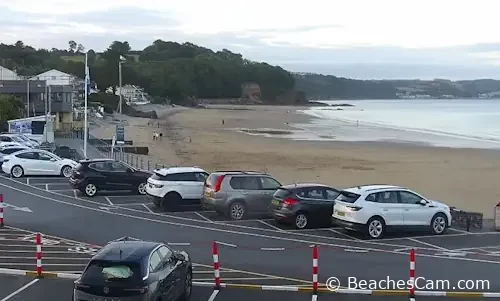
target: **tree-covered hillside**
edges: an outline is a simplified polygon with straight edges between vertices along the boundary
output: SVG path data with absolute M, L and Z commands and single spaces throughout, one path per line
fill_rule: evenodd
M 148 93 L 153 96 L 168 98 L 178 103 L 194 98 L 237 98 L 242 96 L 242 85 L 246 83 L 257 83 L 260 87 L 260 99 L 271 103 L 275 102 L 280 96 L 288 94 L 294 89 L 294 79 L 292 75 L 282 68 L 259 62 L 255 62 L 245 59 L 241 55 L 227 50 L 215 51 L 189 43 L 182 44 L 158 40 L 141 51 L 132 51 L 130 45 L 126 42 L 115 41 L 102 53 L 97 54 L 94 50 L 89 50 L 89 61 L 91 78 L 101 90 L 118 84 L 118 63 L 121 55 L 127 58 L 127 62 L 123 64 L 122 84 L 132 84 L 140 86 Z M 70 40 L 68 50 L 52 49 L 35 49 L 20 41 L 13 45 L 0 44 L 0 65 L 13 70 L 24 76 L 35 75 L 53 68 L 84 78 L 84 47 Z

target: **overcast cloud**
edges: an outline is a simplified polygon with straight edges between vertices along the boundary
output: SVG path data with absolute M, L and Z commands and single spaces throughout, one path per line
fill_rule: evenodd
M 458 79 L 481 78 L 500 78 L 500 36 L 496 33 L 500 25 L 500 1 L 480 0 L 449 1 L 369 0 L 311 0 L 284 5 L 282 1 L 254 0 L 251 7 L 240 1 L 220 0 L 205 1 L 187 0 L 180 1 L 166 0 L 87 0 L 80 4 L 61 0 L 18 0 L 14 1 L 0 0 L 0 42 L 13 44 L 18 40 L 38 48 L 66 48 L 70 39 L 101 52 L 114 40 L 128 41 L 134 49 L 142 49 L 158 39 L 182 42 L 188 41 L 214 49 L 226 48 L 241 53 L 248 59 L 266 61 L 297 72 L 317 72 L 341 76 L 368 79 L 393 78 L 443 78 Z

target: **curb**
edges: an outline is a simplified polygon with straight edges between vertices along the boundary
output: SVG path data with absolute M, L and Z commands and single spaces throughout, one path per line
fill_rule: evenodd
M 314 291 L 312 287 L 287 286 L 283 285 L 280 286 L 266 285 L 242 284 L 226 283 L 221 283 L 221 288 L 248 289 L 254 290 L 271 291 L 302 292 L 313 293 Z M 356 294 L 365 295 L 388 296 L 408 296 L 408 291 L 404 290 L 373 290 L 351 289 L 345 289 L 343 288 L 332 291 L 324 287 L 321 287 L 317 289 L 319 293 L 342 294 Z M 429 296 L 452 297 L 477 298 L 500 298 L 500 292 L 458 292 L 436 291 L 415 291 L 415 296 Z M 0 268 L 0 274 L 7 275 L 25 276 L 38 277 L 37 273 L 33 271 L 19 270 L 16 269 Z M 80 276 L 79 274 L 43 272 L 40 278 L 55 278 L 77 280 Z M 193 281 L 193 286 L 214 288 L 215 284 L 208 282 L 199 282 Z
M 0 274 L 9 275 L 25 276 L 38 277 L 38 275 L 35 271 L 31 271 L 12 269 L 4 268 L 0 268 Z M 81 276 L 77 274 L 62 273 L 46 272 L 42 272 L 40 278 L 52 278 L 71 279 L 76 280 Z

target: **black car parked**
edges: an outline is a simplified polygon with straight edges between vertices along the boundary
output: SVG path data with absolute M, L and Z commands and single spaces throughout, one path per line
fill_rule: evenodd
M 126 190 L 133 191 L 144 195 L 146 192 L 147 179 L 151 176 L 150 172 L 138 170 L 128 165 L 123 162 L 111 159 L 92 159 L 88 160 L 81 160 L 78 165 L 74 168 L 73 174 L 70 178 L 69 181 L 73 188 L 78 189 L 86 195 L 90 197 L 94 196 L 98 191 L 103 190 L 113 191 Z
M 109 243 L 94 256 L 86 267 L 79 279 L 75 281 L 72 301 L 106 300 L 151 301 L 172 301 L 176 300 L 183 301 L 189 300 L 192 290 L 192 263 L 187 253 L 175 251 L 163 243 L 149 242 L 125 237 Z
M 293 184 L 280 187 L 274 194 L 270 209 L 275 220 L 279 223 L 284 223 L 293 224 L 297 229 L 303 229 L 315 225 L 330 225 L 334 202 L 340 191 L 335 188 L 320 184 Z

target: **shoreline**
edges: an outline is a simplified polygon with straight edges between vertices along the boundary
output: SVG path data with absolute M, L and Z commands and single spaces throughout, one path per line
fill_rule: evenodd
M 493 208 L 500 198 L 500 188 L 496 182 L 500 173 L 500 159 L 496 151 L 488 149 L 478 149 L 439 147 L 397 142 L 358 142 L 330 140 L 323 141 L 294 140 L 287 138 L 268 138 L 261 135 L 238 132 L 233 129 L 267 129 L 293 131 L 293 124 L 307 122 L 314 117 L 292 113 L 296 107 L 281 107 L 252 106 L 252 110 L 210 109 L 183 109 L 166 114 L 159 122 L 164 135 L 163 141 L 152 141 L 151 135 L 158 127 L 147 126 L 148 119 L 131 118 L 125 132 L 126 139 L 134 140 L 135 145 L 148 146 L 150 150 L 149 158 L 167 166 L 199 166 L 208 171 L 227 169 L 241 169 L 265 171 L 273 175 L 283 184 L 298 182 L 317 182 L 340 188 L 344 188 L 369 183 L 383 183 L 404 186 L 416 191 L 430 199 L 438 200 L 461 209 L 484 213 L 486 218 L 492 217 Z M 113 136 L 114 126 L 99 130 L 102 137 Z

